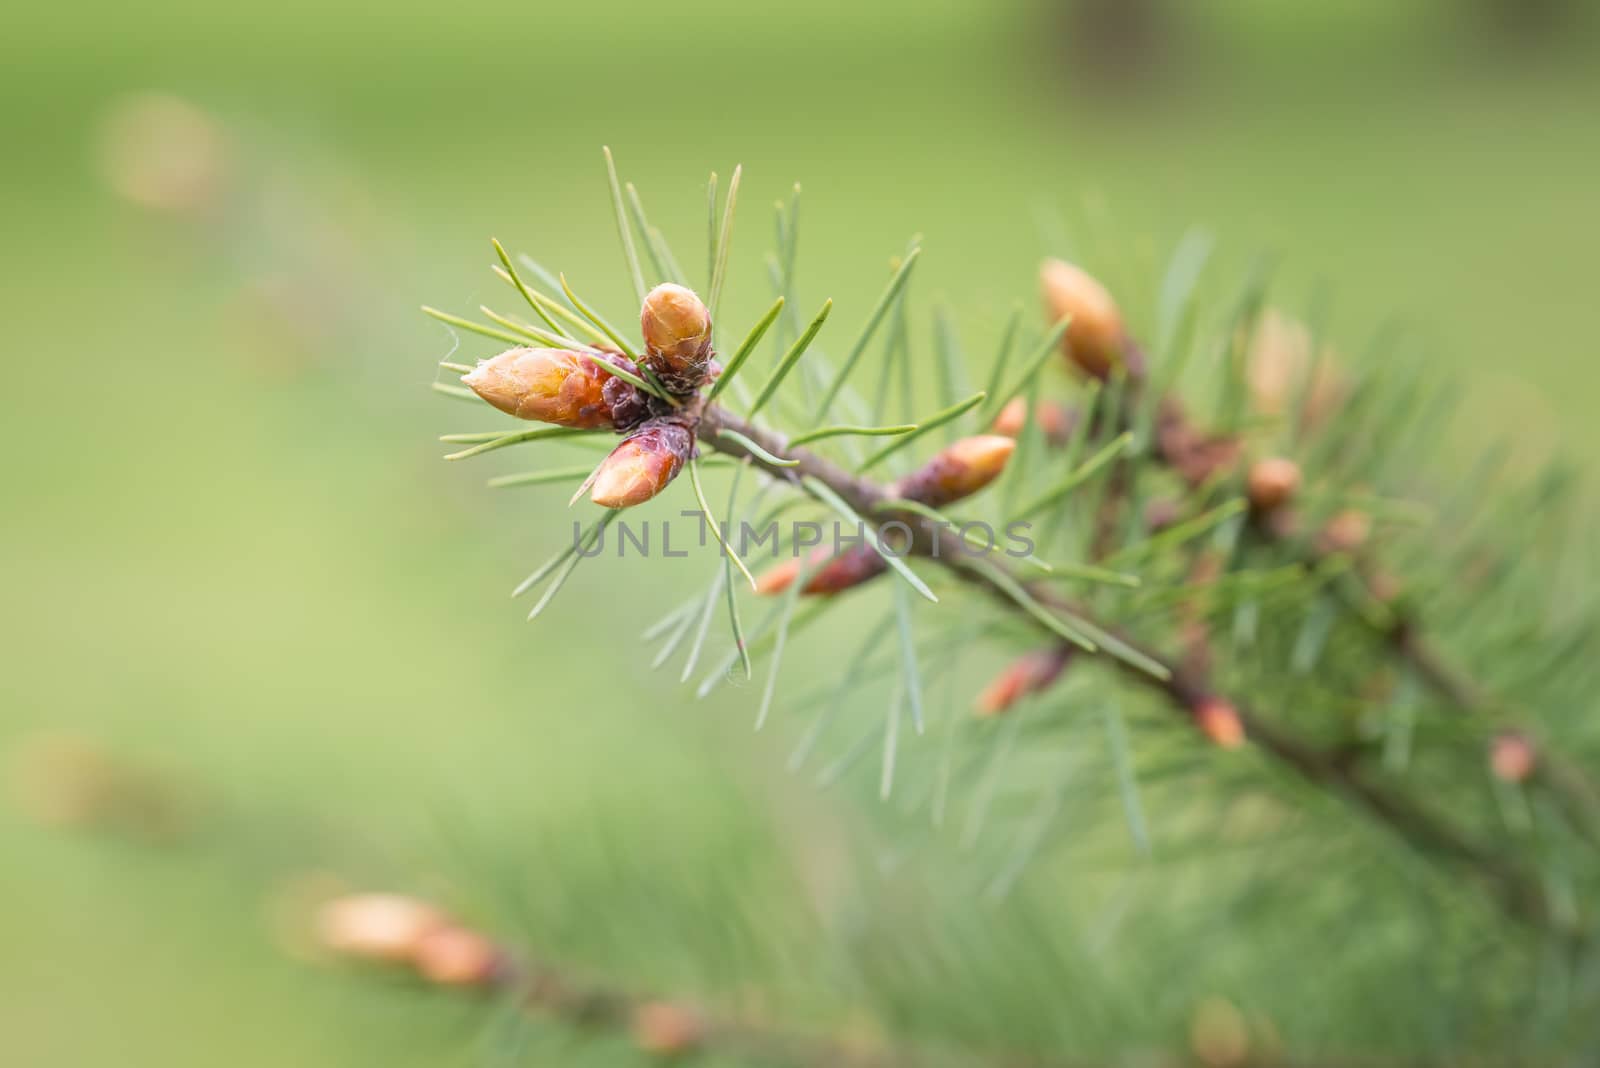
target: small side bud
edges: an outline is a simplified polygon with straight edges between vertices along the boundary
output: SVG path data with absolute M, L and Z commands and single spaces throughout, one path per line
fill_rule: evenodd
M 706 1028 L 703 1019 L 694 1009 L 661 1000 L 641 1003 L 632 1011 L 631 1030 L 635 1043 L 642 1052 L 657 1056 L 673 1056 L 690 1052 L 704 1041 Z
M 1245 732 L 1241 719 L 1232 704 L 1218 697 L 1208 697 L 1199 702 L 1192 710 L 1196 725 L 1207 738 L 1222 749 L 1233 749 L 1242 746 L 1245 740 Z
M 937 454 L 922 467 L 904 478 L 895 487 L 896 495 L 937 508 L 959 501 L 978 492 L 999 476 L 1016 447 L 1015 439 L 996 435 L 979 435 L 959 440 Z
M 1208 997 L 1198 1005 L 1190 1022 L 1190 1049 L 1197 1061 L 1208 1068 L 1237 1068 L 1250 1062 L 1251 1048 L 1250 1034 L 1243 1014 L 1229 1001 L 1220 997 Z
M 1039 425 L 1049 443 L 1058 446 L 1065 444 L 1070 437 L 1074 420 L 1073 414 L 1057 404 L 1041 403 L 1038 407 L 1037 417 Z M 1018 438 L 1027 424 L 1029 412 L 1028 400 L 1016 396 L 1004 406 L 991 427 L 992 432 L 1001 436 Z
M 501 955 L 497 947 L 488 939 L 474 931 L 451 925 L 432 930 L 422 936 L 415 947 L 413 963 L 418 974 L 428 982 L 443 986 L 472 987 L 488 985 L 500 974 Z
M 1046 309 L 1053 321 L 1069 315 L 1071 320 L 1063 340 L 1063 351 L 1073 365 L 1090 377 L 1105 379 L 1123 358 L 1126 336 L 1123 318 L 1114 300 L 1104 286 L 1080 268 L 1063 260 L 1046 260 L 1041 269 L 1041 280 Z
M 1284 416 L 1295 403 L 1301 403 L 1305 429 L 1313 432 L 1335 414 L 1344 401 L 1346 389 L 1332 353 L 1325 351 L 1320 359 L 1313 360 L 1313 343 L 1310 330 L 1302 323 L 1270 307 L 1261 316 L 1249 344 L 1246 376 L 1253 407 L 1264 416 Z
M 834 555 L 829 547 L 817 548 L 810 556 L 806 584 L 802 591 L 807 596 L 836 594 L 871 580 L 888 569 L 880 554 L 870 546 L 860 545 Z M 756 587 L 758 594 L 770 596 L 784 592 L 797 580 L 802 566 L 800 559 L 790 559 L 777 564 L 758 577 Z
M 1538 755 L 1536 747 L 1529 737 L 1517 731 L 1503 731 L 1492 738 L 1489 745 L 1489 760 L 1492 773 L 1500 781 L 1510 784 L 1520 784 L 1527 781 L 1537 771 Z
M 1356 553 L 1365 545 L 1371 535 L 1371 519 L 1366 513 L 1353 509 L 1340 512 L 1327 522 L 1317 539 L 1319 547 L 1324 553 Z
M 641 330 L 646 350 L 644 361 L 673 392 L 689 392 L 701 385 L 707 376 L 711 355 L 712 324 L 708 308 L 693 291 L 673 283 L 662 283 L 648 293 L 641 309 Z
M 606 372 L 604 362 L 585 355 L 561 349 L 517 347 L 482 362 L 461 381 L 495 408 L 517 417 L 581 429 L 604 429 L 614 427 L 613 406 L 623 391 L 613 390 L 609 399 L 606 391 L 611 382 L 633 391 L 633 387 Z
M 1063 646 L 1032 651 L 1013 661 L 982 690 L 975 702 L 975 711 L 982 716 L 997 716 L 1007 711 L 1023 698 L 1046 689 L 1058 679 L 1070 659 L 1070 649 Z
M 1300 488 L 1302 478 L 1299 466 L 1292 461 L 1282 458 L 1269 458 L 1258 461 L 1251 465 L 1247 475 L 1247 494 L 1250 506 L 1256 512 L 1263 515 L 1276 511 L 1288 503 Z
M 448 919 L 441 911 L 418 899 L 396 894 L 368 893 L 338 897 L 323 905 L 316 919 L 321 943 L 337 955 L 365 961 L 409 964 L 416 961 L 419 948 L 427 936 L 447 925 Z
M 601 464 L 592 487 L 591 500 L 596 504 L 610 508 L 629 508 L 648 501 L 662 491 L 678 474 L 693 452 L 693 439 L 689 430 L 677 424 L 657 422 L 643 426 L 621 442 Z

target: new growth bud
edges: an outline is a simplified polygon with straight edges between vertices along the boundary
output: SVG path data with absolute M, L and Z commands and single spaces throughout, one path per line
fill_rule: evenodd
M 922 467 L 904 478 L 894 488 L 894 496 L 915 500 L 934 508 L 940 508 L 975 494 L 999 476 L 1016 447 L 1014 439 L 998 435 L 979 435 L 959 440 L 937 454 Z
M 1301 469 L 1292 461 L 1281 458 L 1268 458 L 1256 462 L 1250 467 L 1247 477 L 1247 494 L 1250 506 L 1259 514 L 1271 513 L 1286 505 L 1298 490 L 1301 483 Z
M 640 1004 L 632 1012 L 631 1029 L 635 1043 L 645 1053 L 658 1056 L 671 1056 L 686 1053 L 702 1043 L 705 1036 L 705 1025 L 698 1013 L 691 1008 L 668 1002 L 654 1001 Z
M 860 545 L 831 556 L 832 549 L 825 547 L 814 550 L 809 559 L 809 574 L 802 592 L 806 595 L 830 595 L 842 592 L 868 581 L 887 570 L 883 557 L 871 546 Z M 776 595 L 788 589 L 798 578 L 801 568 L 800 559 L 790 559 L 770 568 L 757 579 L 757 592 L 762 595 Z
M 674 393 L 690 393 L 705 381 L 711 357 L 712 324 L 708 308 L 693 291 L 673 283 L 662 283 L 648 293 L 641 309 L 641 329 L 646 351 L 643 361 Z
M 1056 404 L 1041 402 L 1038 408 L 1037 419 L 1047 441 L 1058 446 L 1067 443 L 1073 428 L 1074 414 Z M 1028 400 L 1017 396 L 1006 404 L 994 421 L 991 429 L 995 434 L 1013 438 L 1018 438 L 1027 424 L 1029 412 Z
M 1244 727 L 1237 711 L 1231 703 L 1219 697 L 1209 697 L 1200 701 L 1192 710 L 1196 725 L 1210 741 L 1222 748 L 1231 749 L 1240 747 L 1245 741 Z
M 1071 652 L 1068 647 L 1060 646 L 1029 652 L 1011 663 L 985 687 L 976 699 L 975 708 L 980 716 L 994 716 L 1005 712 L 1026 696 L 1042 691 L 1054 683 L 1070 660 Z
M 1041 283 L 1047 311 L 1053 322 L 1071 316 L 1063 342 L 1063 350 L 1070 362 L 1086 375 L 1104 380 L 1122 359 L 1126 342 L 1125 326 L 1120 312 L 1110 293 L 1098 281 L 1078 267 L 1064 261 L 1052 259 L 1045 261 L 1041 269 Z
M 413 963 L 425 938 L 448 924 L 443 912 L 420 900 L 397 894 L 369 893 L 338 897 L 323 906 L 318 917 L 318 928 L 323 945 L 339 955 L 367 961 L 386 963 Z
M 1371 519 L 1365 512 L 1351 509 L 1340 512 L 1330 519 L 1318 537 L 1319 548 L 1325 553 L 1355 553 L 1365 545 L 1371 533 Z
M 655 422 L 641 427 L 620 443 L 602 463 L 596 474 L 590 499 L 602 507 L 625 508 L 644 503 L 662 491 L 679 473 L 693 452 L 693 437 L 689 430 L 677 423 Z
M 1522 733 L 1514 731 L 1502 731 L 1491 740 L 1489 748 L 1489 760 L 1492 773 L 1500 781 L 1511 784 L 1519 784 L 1528 780 L 1537 771 L 1538 755 L 1532 740 Z
M 418 974 L 427 981 L 441 986 L 483 986 L 494 980 L 500 971 L 501 955 L 496 946 L 481 934 L 458 926 L 450 925 L 431 931 L 422 937 L 415 948 L 413 963 Z
M 605 371 L 608 358 L 626 363 L 621 357 L 598 358 L 561 349 L 517 347 L 478 364 L 477 368 L 463 377 L 462 382 L 495 408 L 517 417 L 581 429 L 604 429 L 627 426 L 629 417 L 636 422 L 643 410 L 637 403 L 636 388 Z

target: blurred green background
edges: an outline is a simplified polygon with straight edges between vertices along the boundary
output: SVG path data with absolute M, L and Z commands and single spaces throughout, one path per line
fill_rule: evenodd
M 0 567 L 6 602 L 0 750 L 47 729 L 80 731 L 203 792 L 211 851 L 107 846 L 42 831 L 9 806 L 0 817 L 0 1059 L 15 1065 L 466 1063 L 473 1013 L 456 1004 L 353 985 L 285 955 L 271 918 L 273 889 L 306 870 L 331 870 L 364 886 L 470 883 L 477 862 L 539 870 L 534 833 L 582 838 L 605 826 L 655 879 L 734 864 L 744 893 L 783 867 L 763 829 L 793 808 L 824 824 L 844 817 L 777 773 L 795 723 L 750 738 L 747 690 L 702 703 L 605 651 L 695 585 L 712 558 L 580 570 L 553 617 L 529 628 L 504 591 L 568 535 L 561 492 L 489 493 L 481 478 L 528 463 L 441 464 L 437 433 L 481 428 L 483 417 L 426 389 L 452 338 L 415 311 L 424 302 L 465 312 L 502 294 L 487 269 L 490 235 L 563 270 L 623 321 L 628 303 L 598 148 L 608 143 L 693 273 L 702 257 L 705 172 L 746 167 L 726 315 L 744 323 L 766 304 L 771 201 L 803 183 L 802 303 L 833 295 L 847 324 L 865 315 L 891 255 L 922 233 L 921 293 L 944 295 L 979 353 L 1048 250 L 1079 253 L 1124 291 L 1148 290 L 1179 235 L 1197 223 L 1218 233 L 1223 279 L 1265 248 L 1279 254 L 1279 298 L 1292 305 L 1326 286 L 1335 333 L 1356 347 L 1392 314 L 1413 325 L 1420 345 L 1470 380 L 1463 440 L 1509 431 L 1532 450 L 1600 448 L 1591 321 L 1600 235 L 1600 55 L 1587 5 L 1551 31 L 1498 23 L 1489 3 L 1217 3 L 1124 53 L 1098 47 L 1058 6 L 1041 2 L 673 3 L 387 5 L 381 13 L 287 0 L 258 8 L 176 3 L 40 7 L 11 13 L 0 46 L 0 293 L 13 369 L 0 420 L 6 491 Z M 200 185 L 168 188 L 142 172 L 157 158 L 197 152 Z M 816 635 L 796 652 L 797 675 L 829 663 L 841 638 Z M 648 909 L 648 892 L 595 885 L 601 927 L 605 908 Z M 150 90 L 173 94 L 196 109 L 148 125 Z M 569 946 L 606 958 L 580 928 Z

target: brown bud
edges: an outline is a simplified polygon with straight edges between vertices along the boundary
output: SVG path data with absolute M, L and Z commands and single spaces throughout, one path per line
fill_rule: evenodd
M 687 1053 L 702 1043 L 705 1036 L 705 1024 L 699 1014 L 691 1008 L 665 1001 L 653 1001 L 640 1004 L 633 1010 L 631 1024 L 634 1041 L 641 1050 L 652 1055 L 667 1056 Z
M 645 298 L 641 312 L 641 328 L 646 350 L 645 362 L 675 391 L 686 392 L 700 385 L 706 375 L 711 353 L 712 325 L 708 308 L 693 291 L 673 283 L 664 283 L 654 288 Z
M 1071 319 L 1063 341 L 1063 350 L 1070 361 L 1082 372 L 1092 377 L 1105 379 L 1122 358 L 1126 340 L 1122 316 L 1109 292 L 1094 278 L 1076 266 L 1060 260 L 1046 260 L 1041 269 L 1041 281 L 1047 311 L 1053 321 L 1069 315 Z
M 1226 700 L 1216 697 L 1209 697 L 1200 701 L 1192 710 L 1196 725 L 1205 736 L 1221 748 L 1230 749 L 1241 747 L 1245 740 L 1244 728 L 1236 709 Z
M 1258 461 L 1251 465 L 1247 477 L 1247 494 L 1250 505 L 1257 513 L 1263 514 L 1275 511 L 1287 503 L 1299 489 L 1301 482 L 1300 467 L 1291 460 L 1280 458 L 1269 458 Z
M 581 429 L 600 429 L 613 427 L 612 407 L 604 392 L 608 382 L 619 381 L 604 370 L 604 361 L 562 349 L 517 347 L 482 362 L 461 380 L 495 408 L 517 417 Z
M 1318 539 L 1319 546 L 1324 553 L 1355 553 L 1364 546 L 1371 534 L 1371 521 L 1367 513 L 1352 509 L 1340 512 L 1327 522 Z
M 419 975 L 429 982 L 447 986 L 480 986 L 490 983 L 498 973 L 501 958 L 497 947 L 485 937 L 471 930 L 451 925 L 431 930 L 422 936 L 415 947 L 413 963 Z
M 628 436 L 601 464 L 592 487 L 591 500 L 602 507 L 627 508 L 643 503 L 658 494 L 674 479 L 691 456 L 694 440 L 689 430 L 675 423 L 659 422 L 645 425 Z
M 1047 441 L 1054 445 L 1064 445 L 1071 435 L 1074 415 L 1057 404 L 1041 403 L 1038 408 L 1038 421 Z M 1004 406 L 991 427 L 994 434 L 1014 438 L 1019 437 L 1027 422 L 1029 411 L 1027 399 L 1017 396 Z
M 978 435 L 957 441 L 937 454 L 922 467 L 896 483 L 895 495 L 920 502 L 934 508 L 939 508 L 975 494 L 999 476 L 1016 447 L 1014 439 L 997 435 Z
M 1070 659 L 1070 650 L 1065 646 L 1032 651 L 1015 660 L 990 682 L 978 696 L 975 703 L 977 714 L 984 716 L 994 716 L 1005 712 L 1024 697 L 1046 689 L 1056 681 Z
M 1245 1018 L 1232 1003 L 1220 997 L 1209 997 L 1199 1004 L 1190 1023 L 1190 1047 L 1196 1059 L 1208 1068 L 1232 1068 L 1247 1063 L 1250 1053 L 1250 1037 Z
M 317 925 L 322 944 L 336 954 L 361 960 L 390 963 L 413 963 L 425 937 L 448 924 L 447 917 L 439 910 L 421 900 L 397 894 L 368 893 L 343 896 L 329 901 L 319 910 Z
M 806 595 L 832 595 L 865 583 L 888 569 L 883 557 L 870 545 L 859 545 L 834 555 L 829 547 L 817 548 L 810 556 L 807 582 L 802 592 Z M 757 579 L 757 592 L 762 595 L 775 595 L 788 589 L 796 580 L 801 569 L 801 562 L 798 558 L 781 562 L 765 572 Z
M 1504 731 L 1491 738 L 1489 753 L 1491 771 L 1497 779 L 1510 784 L 1519 784 L 1528 780 L 1537 771 L 1538 753 L 1532 740 L 1522 733 L 1514 731 Z

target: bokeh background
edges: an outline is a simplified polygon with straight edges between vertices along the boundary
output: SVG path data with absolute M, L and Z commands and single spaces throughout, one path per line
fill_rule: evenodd
M 727 313 L 744 322 L 766 305 L 771 202 L 802 182 L 801 291 L 858 321 L 880 286 L 887 258 L 922 234 L 921 293 L 942 295 L 981 352 L 1046 251 L 1081 253 L 1126 292 L 1149 291 L 1176 240 L 1196 223 L 1216 233 L 1221 277 L 1272 252 L 1282 301 L 1325 299 L 1332 331 L 1357 345 L 1392 316 L 1468 386 L 1458 428 L 1464 442 L 1507 431 L 1528 455 L 1599 448 L 1593 316 L 1600 214 L 1600 58 L 1592 4 L 1368 1 L 1155 6 L 1150 24 L 1039 1 L 508 4 L 487 0 L 368 9 L 288 0 L 255 8 L 193 3 L 39 5 L 9 13 L 0 43 L 0 295 L 11 371 L 0 406 L 5 502 L 0 531 L 0 750 L 16 755 L 44 730 L 82 734 L 203 795 L 205 849 L 90 842 L 42 829 L 14 804 L 0 815 L 0 1060 L 19 1065 L 471 1064 L 474 1010 L 310 970 L 286 948 L 277 918 L 298 880 L 326 871 L 363 885 L 456 886 L 508 869 L 536 883 L 548 842 L 603 839 L 714 912 L 720 895 L 783 894 L 768 822 L 851 819 L 778 772 L 795 724 L 751 736 L 748 690 L 698 704 L 613 649 L 702 578 L 710 558 L 581 570 L 552 618 L 530 628 L 504 591 L 567 535 L 561 493 L 490 494 L 481 477 L 527 464 L 443 465 L 437 433 L 477 429 L 472 412 L 426 388 L 454 339 L 416 311 L 423 302 L 466 312 L 502 292 L 487 271 L 490 235 L 562 269 L 613 310 L 629 305 L 598 149 L 608 143 L 685 261 L 700 261 L 706 172 L 745 165 Z M 661 886 L 619 887 L 596 877 L 567 944 L 580 957 L 632 967 L 603 930 L 646 909 Z M 794 654 L 803 674 L 829 664 L 843 638 L 819 634 Z

